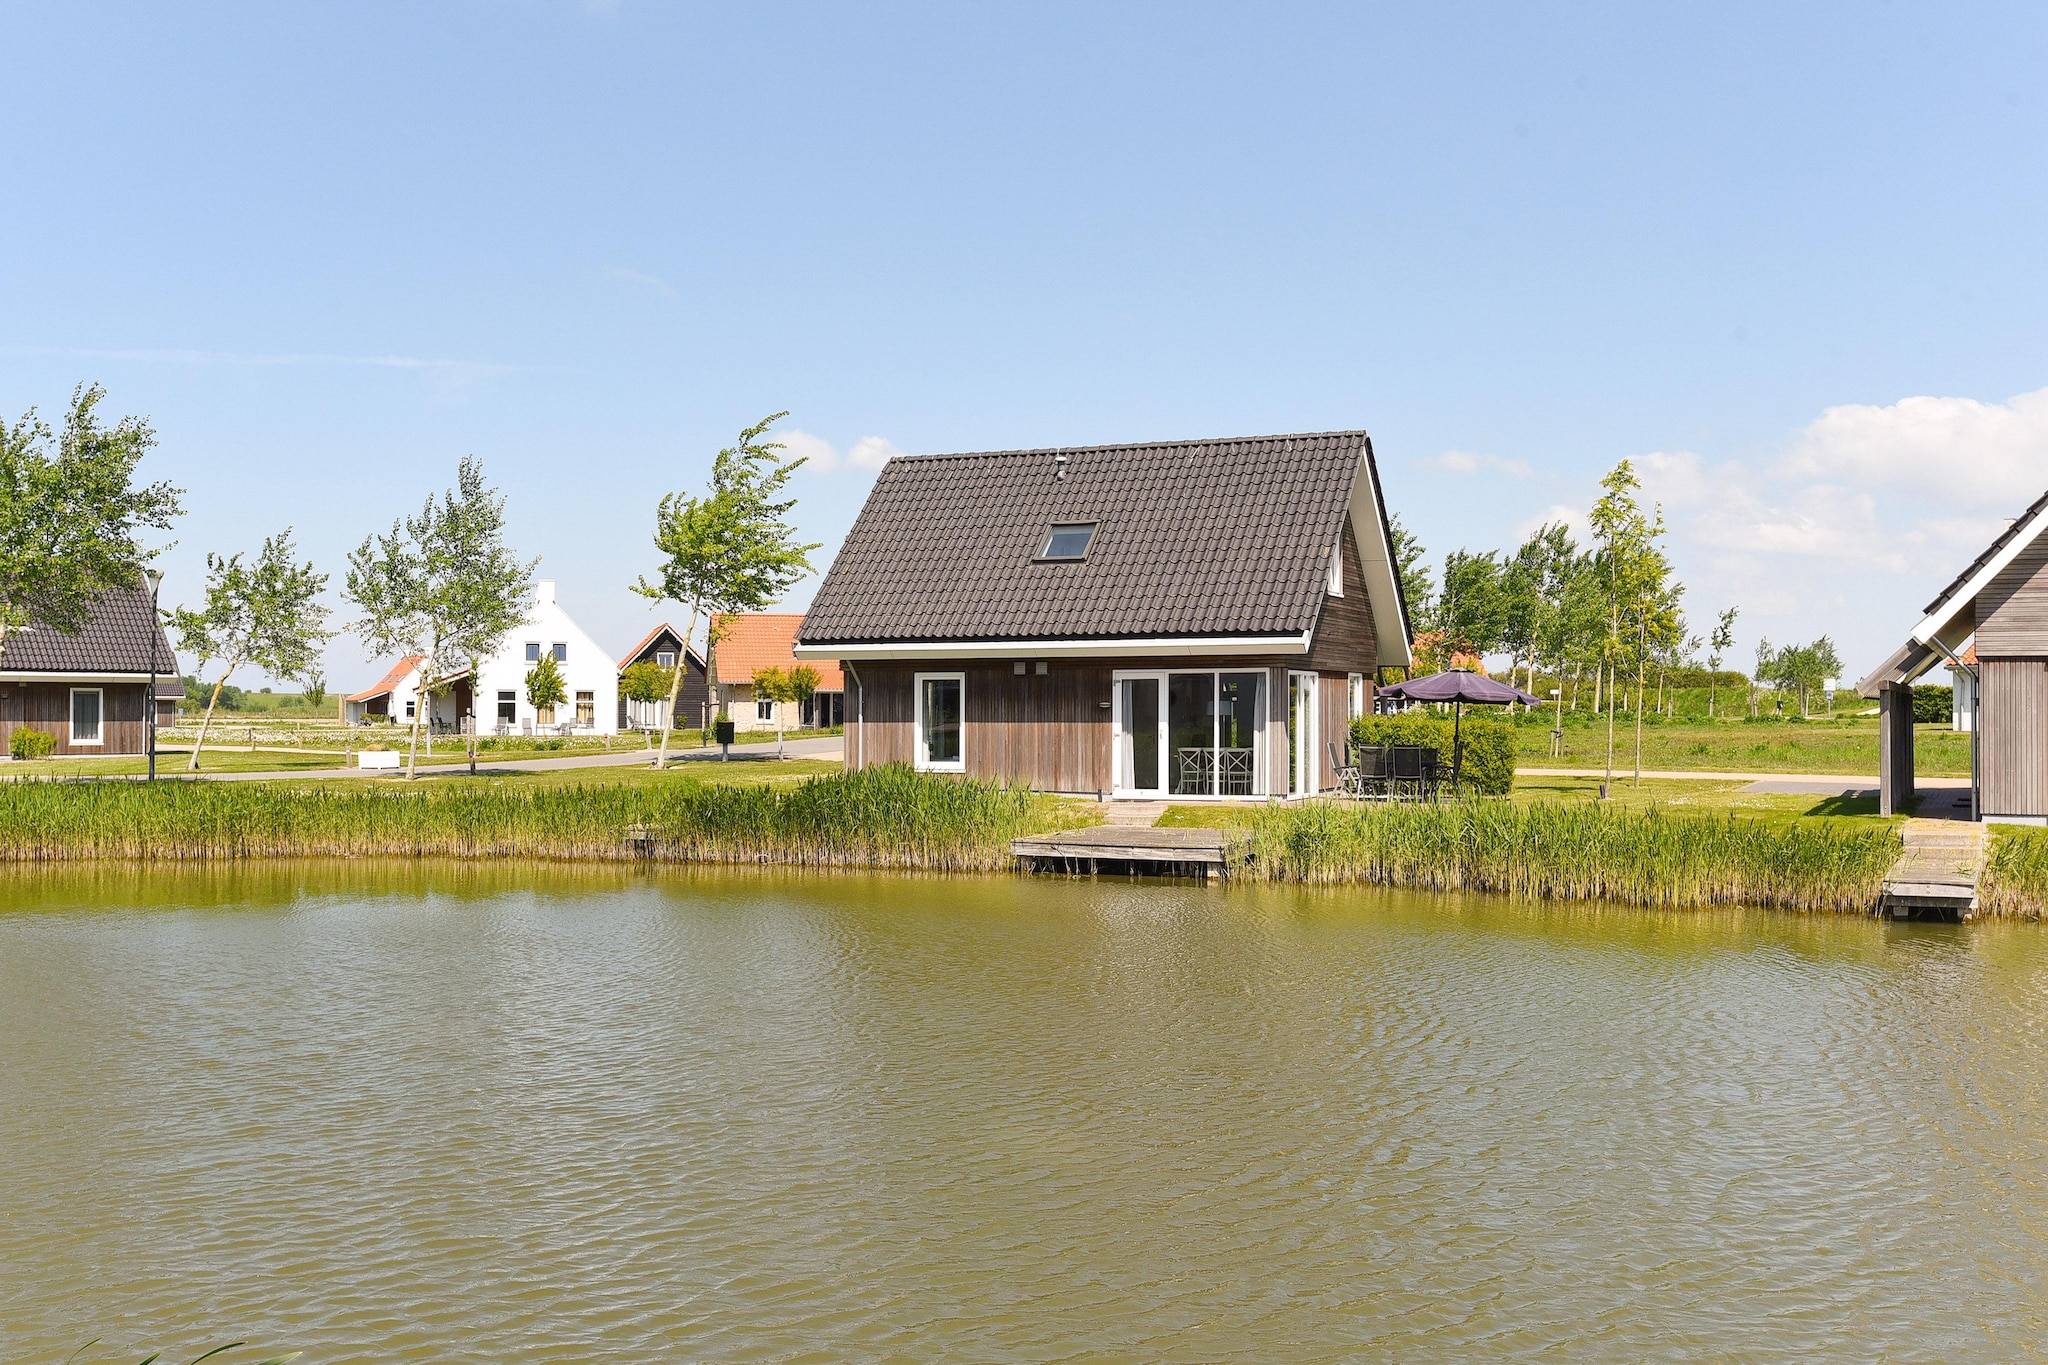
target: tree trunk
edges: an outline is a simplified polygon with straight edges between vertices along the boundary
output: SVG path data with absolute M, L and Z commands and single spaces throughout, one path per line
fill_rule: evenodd
M 1639 788 L 1642 774 L 1643 701 L 1645 675 L 1646 671 L 1639 662 L 1637 674 L 1637 690 L 1635 706 L 1635 764 L 1633 785 Z
M 688 625 L 677 657 L 677 670 L 673 679 L 669 701 L 663 718 L 661 742 L 653 766 L 658 770 L 665 766 L 668 745 L 683 682 L 687 674 L 688 652 L 700 608 L 693 602 Z M 709 659 L 707 649 L 707 690 L 710 678 Z
M 199 770 L 200 756 L 206 739 L 219 697 L 226 681 L 241 661 L 236 659 L 218 678 L 212 690 L 206 712 L 188 764 L 188 771 L 195 772 Z M 149 698 L 149 704 L 154 707 L 154 698 Z
M 419 743 L 419 730 L 428 696 L 424 671 L 422 671 L 420 683 L 416 689 L 415 710 L 411 732 L 407 774 L 408 780 L 416 780 Z
M 1608 687 L 1608 707 L 1606 713 L 1606 753 L 1605 774 L 1601 791 L 1602 799 L 1607 799 L 1610 793 L 1613 769 L 1614 739 L 1614 715 L 1612 703 L 1612 686 L 1610 681 Z M 1611 673 L 1611 667 L 1603 662 L 1600 672 Z M 1596 673 L 1596 696 L 1599 690 L 1599 675 Z

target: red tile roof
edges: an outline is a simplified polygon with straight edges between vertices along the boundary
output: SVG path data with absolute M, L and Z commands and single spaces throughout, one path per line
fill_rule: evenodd
M 347 696 L 346 701 L 364 701 L 391 693 L 405 677 L 410 672 L 419 664 L 423 656 L 405 656 L 372 688 Z
M 750 684 L 757 671 L 769 667 L 790 668 L 798 664 L 791 650 L 799 628 L 805 619 L 803 613 L 759 613 L 714 617 L 714 626 L 722 630 L 715 651 L 720 684 Z M 843 675 L 835 662 L 805 661 L 819 673 L 818 691 L 844 691 Z

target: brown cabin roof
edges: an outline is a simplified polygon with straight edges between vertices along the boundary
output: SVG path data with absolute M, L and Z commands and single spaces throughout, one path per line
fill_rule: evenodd
M 1322 604 L 1329 555 L 1337 544 L 1361 461 L 1372 457 L 1366 432 L 1347 432 L 897 458 L 885 466 L 805 617 L 798 638 L 804 645 L 933 640 L 1025 640 L 1300 635 L 1312 630 Z M 1053 523 L 1097 521 L 1097 533 L 1085 562 L 1044 562 L 1036 557 Z
M 154 619 L 150 596 L 144 587 L 112 589 L 101 596 L 90 618 L 75 637 L 38 623 L 8 631 L 0 658 L 0 668 L 8 672 L 31 671 L 67 673 L 149 674 L 153 647 L 156 672 L 176 675 L 178 663 L 160 624 Z
M 620 672 L 638 662 L 651 661 L 655 652 L 654 646 L 665 636 L 682 645 L 682 637 L 669 623 L 663 622 L 652 630 L 625 655 L 619 661 L 617 666 Z M 701 669 L 702 661 L 700 654 L 692 645 L 682 647 L 687 657 Z

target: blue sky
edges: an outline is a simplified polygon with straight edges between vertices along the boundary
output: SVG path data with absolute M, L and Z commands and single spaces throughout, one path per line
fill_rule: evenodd
M 14 191 L 0 250 L 0 411 L 59 410 L 75 381 L 95 378 L 162 435 L 150 470 L 189 489 L 165 596 L 195 597 L 206 551 L 248 548 L 286 524 L 338 583 L 346 549 L 449 482 L 466 452 L 510 495 L 515 538 L 602 644 L 623 649 L 656 619 L 625 585 L 654 566 L 647 539 L 658 494 L 701 485 L 712 451 L 776 408 L 820 467 L 799 477 L 801 524 L 830 552 L 861 503 L 875 455 L 1359 427 L 1373 432 L 1389 501 L 1433 550 L 1502 546 L 1544 516 L 1582 514 L 1601 471 L 1632 456 L 1664 503 L 1694 618 L 1742 604 L 1741 644 L 1833 634 L 1859 673 L 1897 643 L 1919 605 L 2048 481 L 2048 308 L 2041 261 L 2048 192 L 2042 11 L 1946 7 L 688 7 L 612 5 L 14 6 L 0 14 L 11 80 L 0 162 Z M 376 670 L 346 637 L 330 651 L 330 685 L 362 685 Z

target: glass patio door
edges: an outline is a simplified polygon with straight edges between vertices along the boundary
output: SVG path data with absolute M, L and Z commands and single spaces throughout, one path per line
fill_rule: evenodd
M 1161 756 L 1164 739 L 1164 719 L 1160 697 L 1166 680 L 1163 675 L 1122 677 L 1117 684 L 1117 792 L 1157 797 L 1163 789 Z
M 1124 796 L 1247 797 L 1264 793 L 1261 735 L 1264 673 L 1203 671 L 1118 672 L 1115 685 L 1116 793 Z
M 1289 795 L 1313 795 L 1318 789 L 1319 765 L 1317 761 L 1318 730 L 1316 696 L 1318 679 L 1316 674 L 1295 672 L 1289 674 L 1289 704 L 1287 729 L 1289 746 Z

